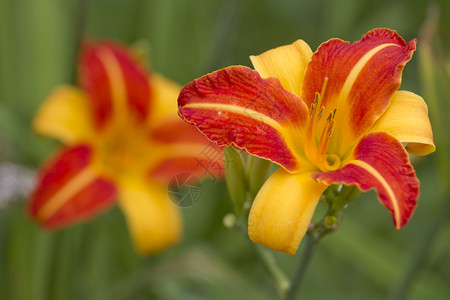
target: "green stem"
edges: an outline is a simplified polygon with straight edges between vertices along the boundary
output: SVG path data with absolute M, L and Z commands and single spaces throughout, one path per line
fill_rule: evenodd
M 336 231 L 338 220 L 337 215 L 341 209 L 343 209 L 349 202 L 353 201 L 360 192 L 355 186 L 343 186 L 339 189 L 338 186 L 331 186 L 328 191 L 324 193 L 327 202 L 329 207 L 327 212 L 320 222 L 316 223 L 313 228 L 308 231 L 304 241 L 305 245 L 298 267 L 291 282 L 291 285 L 287 291 L 286 298 L 288 300 L 296 299 L 294 298 L 304 278 L 307 269 L 310 263 L 314 249 L 315 249 L 316 245 L 332 232 Z M 334 218 L 332 225 L 328 224 L 327 219 L 331 217 Z
M 307 234 L 305 241 L 305 248 L 303 249 L 302 256 L 300 260 L 299 264 L 286 295 L 286 299 L 289 300 L 295 299 L 296 292 L 297 292 L 304 278 L 307 269 L 310 263 L 313 252 L 317 241 L 313 234 Z
M 289 279 L 285 273 L 278 265 L 272 252 L 268 249 L 262 246 L 257 244 L 253 244 L 255 247 L 256 251 L 264 265 L 264 266 L 274 281 L 279 294 L 283 297 L 285 296 L 287 291 L 290 286 L 290 282 Z
M 227 147 L 225 150 L 225 159 L 229 166 L 225 166 L 225 173 L 226 183 L 228 191 L 229 196 L 232 201 L 236 215 L 239 216 L 243 215 L 244 211 L 244 203 L 246 200 L 247 180 L 245 172 L 244 165 L 241 155 L 238 151 L 231 147 Z
M 249 194 L 252 202 L 256 196 L 262 186 L 266 180 L 268 176 L 270 168 L 272 164 L 270 161 L 254 156 L 250 156 L 248 160 L 247 168 L 248 172 L 248 176 Z

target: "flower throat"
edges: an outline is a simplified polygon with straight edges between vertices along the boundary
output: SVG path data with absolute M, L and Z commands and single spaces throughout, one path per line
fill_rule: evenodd
M 320 93 L 316 92 L 314 101 L 311 105 L 304 148 L 307 158 L 313 163 L 322 171 L 334 171 L 340 167 L 341 161 L 339 157 L 335 154 L 326 154 L 328 140 L 333 133 L 337 108 L 334 108 L 329 114 L 326 119 L 322 118 L 326 108 L 322 103 L 323 98 L 328 80 L 326 76 Z M 319 136 L 317 135 L 320 125 L 322 125 L 322 130 Z M 321 137 L 316 141 L 317 136 Z

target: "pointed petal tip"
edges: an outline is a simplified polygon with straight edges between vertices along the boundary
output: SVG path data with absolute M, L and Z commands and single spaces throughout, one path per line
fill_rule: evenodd
M 62 85 L 55 88 L 44 101 L 35 115 L 32 122 L 32 127 L 35 132 L 50 137 L 56 138 L 64 144 L 70 145 L 84 141 L 90 141 L 92 138 L 92 134 L 95 130 L 87 97 L 82 91 L 74 87 L 65 85 Z
M 28 208 L 30 215 L 34 218 L 46 228 L 57 229 L 91 217 L 114 204 L 117 190 L 115 185 L 110 181 L 98 176 L 90 164 L 91 150 L 88 146 L 82 145 L 69 147 L 62 150 L 42 168 L 38 176 L 37 186 L 31 197 Z
M 310 60 L 313 53 L 311 49 L 307 43 L 300 39 L 291 44 L 278 47 L 267 51 L 261 54 L 250 56 L 250 59 L 255 69 L 263 79 L 273 76 L 277 78 L 285 89 L 297 95 L 300 95 L 301 88 L 306 67 Z
M 312 174 L 312 177 L 322 182 L 329 184 L 333 184 L 340 183 L 348 185 L 352 185 L 356 184 L 360 190 L 364 192 L 374 189 L 376 190 L 380 203 L 388 209 L 392 216 L 395 227 L 399 229 L 406 225 L 411 218 L 417 206 L 417 201 L 419 194 L 419 181 L 416 176 L 415 172 L 409 161 L 407 153 L 401 144 L 392 136 L 384 132 L 376 132 L 366 135 L 360 142 L 354 152 L 354 159 L 342 168 L 333 172 Z

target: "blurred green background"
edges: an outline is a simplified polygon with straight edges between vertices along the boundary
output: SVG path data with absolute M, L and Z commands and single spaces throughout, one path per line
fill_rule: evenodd
M 318 246 L 298 295 L 302 299 L 450 299 L 450 259 L 449 154 L 450 50 L 450 1 L 390 0 L 318 0 L 314 1 L 270 0 L 94 0 L 88 1 L 66 0 L 0 0 L 0 166 L 1 196 L 0 211 L 0 299 L 277 299 L 277 292 L 247 238 L 223 226 L 222 219 L 232 208 L 223 182 L 204 181 L 201 199 L 195 206 L 183 209 L 185 225 L 183 241 L 177 246 L 153 257 L 141 257 L 133 251 L 124 219 L 119 209 L 114 208 L 88 222 L 55 232 L 44 232 L 28 216 L 24 208 L 26 199 L 21 195 L 29 184 L 30 170 L 35 170 L 54 150 L 58 143 L 34 134 L 30 129 L 31 119 L 46 96 L 57 84 L 73 82 L 78 32 L 82 29 L 84 36 L 96 39 L 113 39 L 126 43 L 144 40 L 150 42 L 151 69 L 183 85 L 207 72 L 233 64 L 251 65 L 248 56 L 303 38 L 314 49 L 333 36 L 354 42 L 373 27 L 386 27 L 397 30 L 406 41 L 418 37 L 418 50 L 404 70 L 402 88 L 422 95 L 428 103 L 438 152 L 413 161 L 422 186 L 419 205 L 410 223 L 400 231 L 395 230 L 389 213 L 378 202 L 374 191 L 362 195 L 347 208 L 339 230 Z M 291 276 L 302 253 L 301 246 L 296 256 L 274 253 L 282 268 Z M 427 13 L 434 2 L 434 13 Z M 12 163 L 14 168 L 4 169 Z

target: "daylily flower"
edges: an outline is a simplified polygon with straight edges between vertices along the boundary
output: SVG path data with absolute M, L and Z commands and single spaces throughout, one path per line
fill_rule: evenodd
M 169 181 L 179 173 L 188 172 L 194 175 L 200 175 L 206 171 L 202 168 L 206 163 L 201 153 L 210 143 L 203 135 L 180 119 L 177 114 L 176 101 L 180 88 L 174 83 L 154 73 L 150 74 L 126 48 L 113 42 L 93 43 L 87 42 L 82 49 L 79 62 L 79 76 L 81 88 L 69 86 L 60 86 L 48 97 L 34 119 L 33 126 L 37 132 L 60 140 L 65 146 L 42 169 L 38 177 L 38 184 L 30 203 L 30 214 L 47 228 L 56 228 L 89 218 L 112 205 L 117 200 L 124 213 L 137 249 L 144 253 L 157 252 L 177 242 L 181 234 L 180 214 L 177 207 L 169 199 L 167 188 Z
M 363 36 L 361 40 L 352 44 L 339 39 L 332 39 L 324 43 L 313 53 L 308 45 L 302 40 L 250 57 L 256 71 L 244 66 L 233 66 L 216 71 L 191 82 L 183 88 L 178 99 L 179 113 L 187 122 L 192 123 L 210 139 L 220 146 L 232 146 L 276 163 L 282 166 L 265 183 L 254 200 L 249 217 L 249 236 L 255 242 L 276 250 L 294 254 L 306 232 L 319 199 L 329 184 L 341 184 L 357 186 L 361 191 L 375 189 L 381 202 L 392 214 L 396 228 L 400 228 L 407 223 L 414 211 L 419 192 L 419 183 L 402 143 L 406 144 L 406 150 L 417 155 L 427 155 L 435 150 L 426 104 L 420 96 L 407 91 L 398 91 L 404 66 L 415 50 L 416 40 L 406 43 L 396 32 L 386 29 L 374 29 Z

